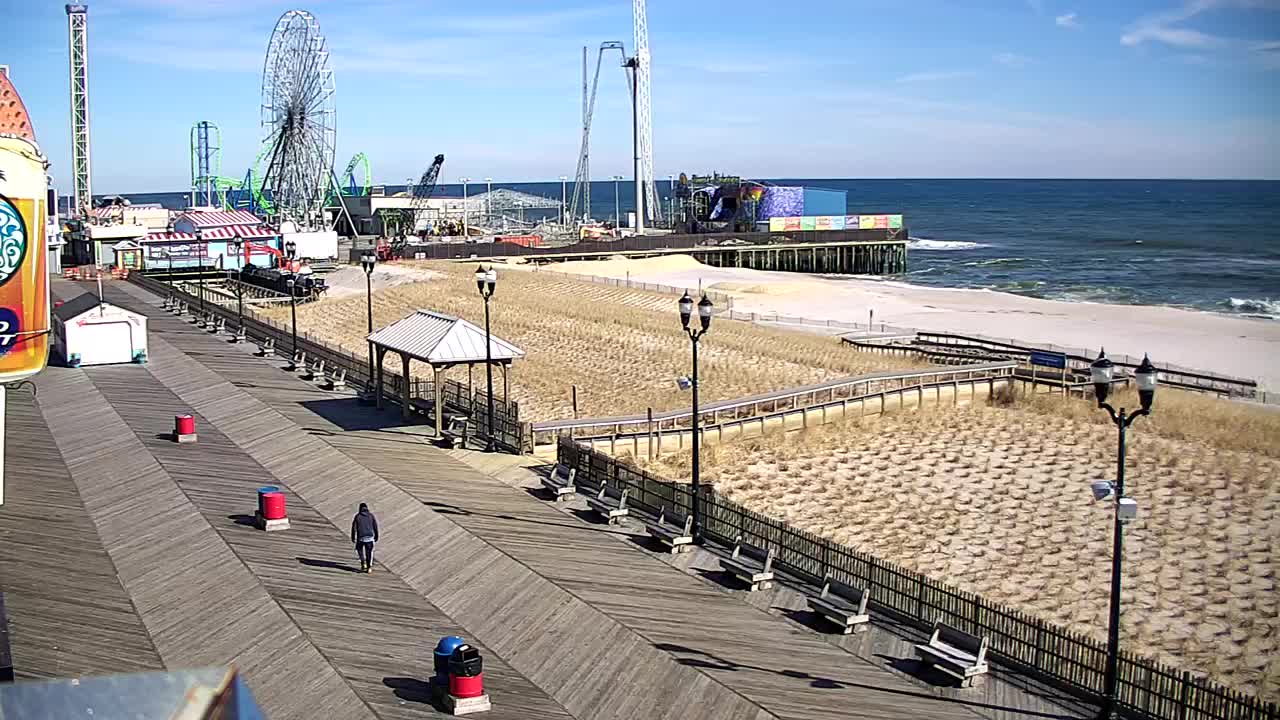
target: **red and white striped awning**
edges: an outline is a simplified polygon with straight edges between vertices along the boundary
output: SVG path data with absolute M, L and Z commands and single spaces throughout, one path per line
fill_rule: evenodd
M 234 226 L 235 233 L 239 237 L 245 239 L 264 239 L 277 237 L 278 233 L 268 228 L 261 226 L 254 227 L 245 225 Z
M 219 228 L 201 229 L 201 236 L 204 241 L 237 239 L 237 227 L 217 227 Z M 195 233 L 165 232 L 163 233 L 151 233 L 146 238 L 146 242 L 194 241 L 196 237 Z
M 184 214 L 179 220 L 184 219 L 189 220 L 194 227 L 209 228 L 246 225 L 255 226 L 262 226 L 262 220 L 252 213 L 245 210 L 235 210 L 231 211 L 190 211 Z

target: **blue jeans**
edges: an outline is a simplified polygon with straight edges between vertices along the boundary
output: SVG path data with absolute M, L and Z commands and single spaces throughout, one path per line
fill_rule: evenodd
M 361 562 L 368 567 L 372 565 L 374 542 L 370 541 L 371 542 L 357 542 L 356 545 L 358 554 Z

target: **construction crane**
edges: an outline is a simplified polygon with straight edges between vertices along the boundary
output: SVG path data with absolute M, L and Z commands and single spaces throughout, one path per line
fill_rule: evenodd
M 622 41 L 605 41 L 600 45 L 593 79 L 589 96 L 587 92 L 587 48 L 583 47 L 583 83 L 582 87 L 583 95 L 582 134 L 580 155 L 574 185 L 574 190 L 568 217 L 588 221 L 590 214 L 590 132 L 599 79 L 600 69 L 605 52 L 616 49 L 620 54 L 624 63 L 627 58 Z M 631 75 L 624 73 L 627 78 L 630 92 Z M 582 210 L 581 216 L 578 209 Z
M 442 168 L 445 158 L 444 154 L 438 154 L 434 159 L 432 164 L 423 174 L 412 190 L 412 199 L 411 204 L 412 220 L 411 229 L 416 230 L 419 221 L 425 214 L 428 207 L 429 201 L 435 190 L 438 176 Z
M 417 227 L 419 219 L 425 214 L 437 184 L 437 180 L 445 159 L 444 154 L 438 154 L 431 165 L 422 175 L 418 182 L 409 189 L 410 207 L 403 210 L 400 216 L 400 226 L 394 239 L 381 238 L 376 246 L 375 251 L 379 261 L 397 259 L 400 250 L 405 246 L 405 234 L 413 234 Z M 384 217 L 384 229 L 387 218 Z

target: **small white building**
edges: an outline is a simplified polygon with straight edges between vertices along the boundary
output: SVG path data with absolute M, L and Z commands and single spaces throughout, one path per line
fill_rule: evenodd
M 110 364 L 147 362 L 147 318 L 124 308 L 101 302 L 95 295 L 86 294 L 53 308 L 53 353 L 66 365 L 73 367 Z

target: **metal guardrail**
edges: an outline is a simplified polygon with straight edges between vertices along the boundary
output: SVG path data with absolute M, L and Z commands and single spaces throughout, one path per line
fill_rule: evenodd
M 975 364 L 961 368 L 947 368 L 905 372 L 889 371 L 839 379 L 740 398 L 707 403 L 699 408 L 699 420 L 715 425 L 727 414 L 733 420 L 755 417 L 763 413 L 776 412 L 784 406 L 791 410 L 850 400 L 887 391 L 936 384 L 944 384 L 1011 375 L 1016 363 L 1004 361 L 992 363 Z M 559 437 L 581 437 L 619 435 L 629 432 L 644 433 L 678 428 L 683 424 L 692 424 L 692 408 L 655 413 L 598 418 L 556 420 L 533 423 L 531 427 L 535 447 L 552 443 Z
M 755 545 L 777 548 L 774 568 L 806 584 L 815 595 L 825 576 L 870 589 L 873 611 L 902 619 L 918 629 L 928 630 L 937 619 L 989 640 L 992 659 L 1038 677 L 1086 701 L 1097 702 L 1102 695 L 1107 644 L 963 590 L 745 508 L 707 488 L 703 500 L 704 531 L 708 540 L 729 548 L 738 536 Z M 1118 688 L 1119 709 L 1125 717 L 1147 720 L 1280 720 L 1280 706 L 1123 649 L 1119 655 Z M 628 504 L 636 514 L 655 517 L 661 508 L 689 514 L 693 497 L 688 485 L 663 479 L 567 438 L 559 439 L 557 462 L 577 470 L 577 484 L 597 488 L 605 484 L 628 492 Z

